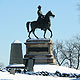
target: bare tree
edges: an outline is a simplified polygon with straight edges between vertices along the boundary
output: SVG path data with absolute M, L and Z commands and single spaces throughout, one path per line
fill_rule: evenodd
M 79 67 L 79 63 L 80 49 L 80 35 L 77 36 L 75 36 L 72 40 L 64 41 L 66 42 L 60 41 L 57 40 L 55 46 L 56 56 L 56 58 L 58 65 L 62 66 L 60 65 L 66 65 L 71 68 L 75 68 L 78 69 Z
M 4 64 L 2 63 L 0 63 L 0 70 L 1 70 L 3 66 L 4 68 Z
M 68 59 L 68 57 L 66 55 L 65 47 L 64 46 L 63 41 L 59 42 L 60 41 L 56 41 L 55 49 L 56 51 L 56 58 L 58 65 L 60 65 L 61 66 L 66 59 Z
M 80 52 L 80 35 L 78 35 L 74 37 L 74 45 L 73 43 L 75 50 L 74 51 L 77 55 L 76 59 L 77 57 L 77 65 L 76 69 L 80 68 L 79 67 L 79 64 L 80 60 L 79 62 Z

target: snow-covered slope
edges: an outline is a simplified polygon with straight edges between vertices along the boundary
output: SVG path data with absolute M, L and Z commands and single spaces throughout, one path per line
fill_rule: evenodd
M 36 65 L 35 64 L 34 69 L 35 72 L 40 71 L 46 71 L 54 73 L 54 72 L 58 71 L 62 73 L 76 73 L 80 74 L 80 70 L 78 70 L 66 67 L 55 65 Z
M 0 80 L 80 80 L 80 79 L 70 78 L 63 77 L 59 77 L 55 76 L 56 77 L 50 76 L 45 76 L 35 75 L 21 74 L 17 73 L 14 75 L 7 72 L 1 72 L 0 70 Z M 56 73 L 54 72 L 58 71 L 62 73 L 73 73 L 80 74 L 80 71 L 78 70 L 68 68 L 60 66 L 52 65 L 35 65 L 34 68 L 34 72 L 42 71 L 46 71 L 52 73 Z

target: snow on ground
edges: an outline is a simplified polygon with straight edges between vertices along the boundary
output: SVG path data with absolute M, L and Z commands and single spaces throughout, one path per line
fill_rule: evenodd
M 64 78 L 58 77 L 46 76 L 36 76 L 23 74 L 15 74 L 15 75 L 7 73 L 8 72 L 0 72 L 0 80 L 70 80 L 70 78 Z
M 80 70 L 78 70 L 66 67 L 55 65 L 36 65 L 34 66 L 34 70 L 35 72 L 42 71 L 47 71 L 53 73 L 57 71 L 55 70 L 57 70 L 62 73 L 76 73 L 80 74 Z
M 32 75 L 25 74 L 21 74 L 17 73 L 14 75 L 7 72 L 1 72 L 0 70 L 0 80 L 80 80 L 80 79 L 68 78 L 64 77 L 60 77 L 46 76 Z M 80 70 L 77 70 L 64 67 L 60 66 L 52 65 L 35 65 L 34 68 L 34 72 L 43 71 L 51 72 L 52 73 L 56 73 L 54 72 L 58 71 L 62 73 L 73 73 L 80 74 Z

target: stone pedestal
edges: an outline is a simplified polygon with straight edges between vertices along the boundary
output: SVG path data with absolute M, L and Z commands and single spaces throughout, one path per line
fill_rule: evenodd
M 48 39 L 29 39 L 31 40 L 26 40 L 26 42 L 24 43 L 26 46 L 26 54 L 24 56 L 24 62 L 26 60 L 33 59 L 33 65 L 34 63 L 37 64 L 56 64 L 56 60 L 54 59 L 53 52 L 53 44 L 52 40 Z M 27 60 L 27 62 L 28 62 L 28 61 Z
M 31 71 L 32 73 L 33 69 L 33 59 L 29 59 L 28 62 L 27 71 Z

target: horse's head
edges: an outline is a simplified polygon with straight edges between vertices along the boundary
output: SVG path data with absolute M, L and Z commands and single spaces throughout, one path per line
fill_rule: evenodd
M 52 16 L 54 19 L 55 16 L 50 10 L 47 14 L 50 16 Z

